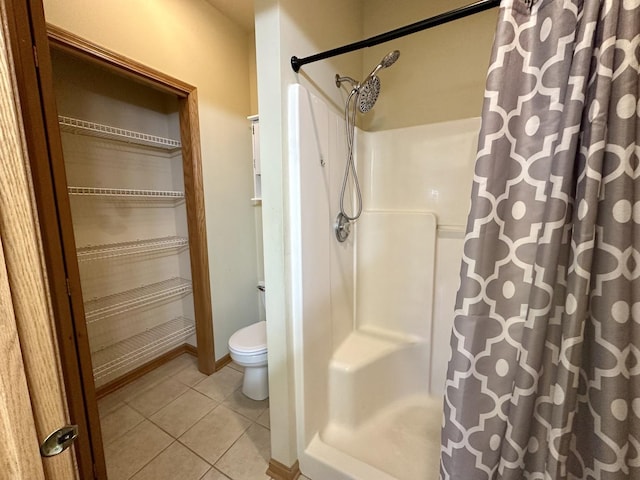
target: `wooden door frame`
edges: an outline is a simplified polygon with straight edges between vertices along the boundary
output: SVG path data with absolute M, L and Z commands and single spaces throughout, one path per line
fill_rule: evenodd
M 54 25 L 47 24 L 47 35 L 50 46 L 95 63 L 117 74 L 128 76 L 153 88 L 178 97 L 183 169 L 188 228 L 197 343 L 198 366 L 201 373 L 210 374 L 215 371 L 215 361 L 209 268 L 206 228 L 199 125 L 197 91 L 195 87 L 100 46 Z M 60 170 L 64 169 L 64 164 L 56 166 Z M 66 196 L 66 183 L 63 195 Z M 52 128 L 57 128 L 57 116 L 56 123 Z
M 202 175 L 196 88 L 103 48 L 56 27 L 46 25 L 41 0 L 0 0 L 7 11 L 7 27 L 24 129 L 36 204 L 40 222 L 39 226 L 46 269 L 46 278 L 51 300 L 60 357 L 71 421 L 79 425 L 81 440 L 76 442 L 75 451 L 80 478 L 107 479 L 97 404 L 76 252 L 53 84 L 50 47 L 58 48 L 106 67 L 115 72 L 127 75 L 152 87 L 177 96 L 179 101 L 180 127 L 191 266 L 197 343 L 198 367 L 201 372 L 211 375 L 215 370 L 215 360 Z
M 57 335 L 39 226 L 39 217 L 35 202 L 35 191 L 30 176 L 30 162 L 33 149 L 29 148 L 29 118 L 25 118 L 25 109 L 19 83 L 24 73 L 21 62 L 15 57 L 21 51 L 20 44 L 30 44 L 29 15 L 26 3 L 17 4 L 12 0 L 0 0 L 0 159 L 0 276 L 0 349 L 2 356 L 0 363 L 0 427 L 4 440 L 0 455 L 3 476 L 28 479 L 69 480 L 78 478 L 71 448 L 48 460 L 40 457 L 39 444 L 48 434 L 70 422 L 58 350 Z M 26 36 L 15 38 L 19 28 L 26 28 Z

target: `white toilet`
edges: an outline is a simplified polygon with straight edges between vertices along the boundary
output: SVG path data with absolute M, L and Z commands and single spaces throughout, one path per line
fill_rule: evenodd
M 266 321 L 260 321 L 236 331 L 230 338 L 228 344 L 231 358 L 237 364 L 244 367 L 244 377 L 242 391 L 244 395 L 254 400 L 264 400 L 269 396 L 267 366 L 267 350 Z

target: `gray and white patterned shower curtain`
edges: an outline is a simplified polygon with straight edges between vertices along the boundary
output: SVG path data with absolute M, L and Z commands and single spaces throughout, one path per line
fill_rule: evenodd
M 458 480 L 521 479 L 640 479 L 640 4 L 640 0 L 537 0 L 531 8 L 522 0 L 503 1 L 488 77 L 479 145 L 452 340 L 452 355 L 447 376 L 442 437 L 441 478 Z

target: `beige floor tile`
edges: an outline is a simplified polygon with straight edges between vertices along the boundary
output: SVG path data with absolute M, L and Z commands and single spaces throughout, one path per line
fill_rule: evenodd
M 196 366 L 197 371 L 197 358 L 189 354 L 185 353 L 158 367 L 154 370 L 166 378 L 174 375 L 187 368 L 192 366 Z
M 242 436 L 220 459 L 215 465 L 220 471 L 234 480 L 250 480 L 269 479 L 265 472 L 267 468 L 270 457 L 270 434 L 269 430 L 258 424 L 253 424 Z
M 123 396 L 119 390 L 97 400 L 98 404 L 99 414 L 101 418 L 111 413 L 117 409 L 124 405 L 124 400 Z
M 244 371 L 244 367 L 241 366 L 232 361 L 232 362 L 229 363 L 228 366 L 233 369 L 243 373 Z
M 145 419 L 144 417 L 123 402 L 120 407 L 115 410 L 111 413 L 101 418 L 100 424 L 102 433 L 103 442 L 105 445 L 114 441 L 129 431 Z
M 214 409 L 179 438 L 179 441 L 213 465 L 225 452 L 244 432 L 251 425 L 251 421 L 221 405 Z
M 208 378 L 209 376 L 200 372 L 197 368 L 197 365 L 191 365 L 179 371 L 178 373 L 174 374 L 172 378 L 190 387 L 193 387 L 202 381 Z
M 172 438 L 149 421 L 144 420 L 116 442 L 106 445 L 104 450 L 109 480 L 127 480 L 163 450 L 173 442 Z
M 242 393 L 241 389 L 238 389 L 225 399 L 223 405 L 255 421 L 268 407 L 268 399 L 260 401 L 256 401 L 249 398 Z
M 149 463 L 131 479 L 134 480 L 199 480 L 211 466 L 185 447 L 176 441 Z
M 194 388 L 202 393 L 219 402 L 221 402 L 235 391 L 242 383 L 243 374 L 227 366 L 218 372 L 210 376 L 206 379 L 198 383 Z
M 145 416 L 148 417 L 159 410 L 185 392 L 189 388 L 185 385 L 170 378 L 158 383 L 127 401 L 128 404 Z
M 187 391 L 157 412 L 150 417 L 151 421 L 176 438 L 180 436 L 216 406 L 217 402 L 202 394 L 189 388 Z
M 203 476 L 201 480 L 230 480 L 229 478 L 214 468 L 210 469 L 205 476 Z
M 157 369 L 150 372 L 122 387 L 115 392 L 126 402 L 132 398 L 139 395 L 167 378 L 157 373 Z
M 270 429 L 270 409 L 268 408 L 257 418 L 256 422 L 265 427 L 269 429 Z

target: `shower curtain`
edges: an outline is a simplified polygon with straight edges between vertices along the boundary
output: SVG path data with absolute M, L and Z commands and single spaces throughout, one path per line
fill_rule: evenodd
M 472 194 L 472 205 L 467 227 L 446 386 L 440 472 L 441 479 L 472 480 L 495 479 L 640 479 L 640 141 L 640 0 L 503 0 L 488 77 Z

